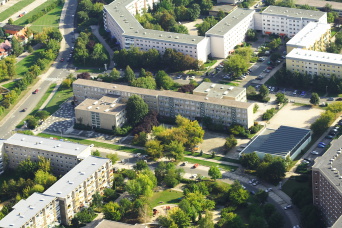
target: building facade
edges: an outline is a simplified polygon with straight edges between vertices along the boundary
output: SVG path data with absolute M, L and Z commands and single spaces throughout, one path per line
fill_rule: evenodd
M 331 26 L 332 25 L 322 23 L 310 22 L 290 40 L 286 43 L 287 53 L 290 53 L 294 48 L 298 48 L 308 50 L 319 51 L 323 52 L 326 50 L 326 46 L 329 45 L 330 41 L 331 31 L 330 32 Z
M 0 227 L 5 228 L 36 228 L 51 227 L 60 223 L 61 216 L 60 213 L 60 209 L 57 197 L 49 195 L 42 193 L 34 193 L 26 199 L 23 199 L 13 206 L 13 210 L 0 221 Z
M 126 105 L 121 103 L 119 97 L 107 96 L 102 96 L 99 100 L 93 99 L 86 99 L 75 108 L 75 113 L 76 123 L 82 124 L 94 128 L 99 128 L 108 130 L 112 130 L 117 127 L 121 127 L 126 121 L 126 108 L 125 110 Z
M 246 32 L 250 29 L 254 29 L 254 10 L 238 8 L 229 14 L 214 26 L 206 32 L 205 36 L 210 38 L 210 44 L 211 56 L 215 58 L 226 58 L 230 53 L 234 52 L 234 47 L 239 44 L 240 44 L 245 40 Z
M 340 156 L 342 152 L 342 138 L 340 138 L 333 140 L 328 150 L 321 156 L 315 159 L 315 163 L 312 167 L 312 181 L 313 203 L 315 205 L 319 208 L 323 215 L 323 217 L 326 223 L 327 227 L 333 227 L 335 228 L 342 227 L 342 221 L 341 217 L 342 213 L 342 168 L 342 157 Z
M 174 117 L 179 114 L 192 120 L 205 117 L 210 117 L 215 122 L 228 126 L 233 123 L 240 124 L 247 128 L 251 127 L 254 123 L 253 110 L 253 104 L 251 103 L 237 101 L 213 97 L 175 92 L 166 90 L 164 91 L 151 90 L 123 85 L 79 79 L 73 83 L 73 90 L 76 101 L 74 102 L 79 103 L 88 98 L 95 99 L 99 99 L 106 94 L 120 96 L 123 102 L 126 102 L 131 95 L 135 94 L 140 96 L 148 105 L 150 109 L 157 111 L 161 116 Z
M 34 136 L 22 134 L 13 134 L 10 138 L 3 142 L 2 151 L 8 161 L 8 168 L 16 168 L 20 162 L 25 160 L 29 158 L 33 161 L 38 161 L 38 156 L 41 156 L 50 160 L 52 171 L 58 175 L 67 173 L 70 170 L 75 166 L 82 160 L 90 155 L 91 153 L 90 147 L 76 143 L 66 142 Z
M 269 6 L 261 13 L 261 17 L 257 17 L 261 22 L 262 30 L 264 34 L 277 34 L 283 36 L 293 37 L 309 23 L 312 22 L 317 22 L 327 24 L 327 13 L 325 12 L 292 8 L 273 6 Z
M 286 55 L 286 66 L 287 70 L 304 74 L 306 73 L 312 75 L 322 75 L 328 77 L 334 75 L 338 77 L 342 77 L 342 55 L 330 53 L 307 50 L 296 48 Z

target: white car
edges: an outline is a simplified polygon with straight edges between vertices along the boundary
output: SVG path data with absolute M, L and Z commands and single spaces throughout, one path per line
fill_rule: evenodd
M 315 155 L 319 155 L 319 152 L 315 151 L 312 151 L 311 154 Z
M 306 160 L 303 160 L 302 163 L 305 164 L 309 164 L 310 162 Z
M 194 174 L 189 177 L 191 178 L 196 178 L 197 176 L 197 174 Z
M 195 76 L 191 76 L 191 79 L 195 79 Z
M 268 188 L 264 191 L 267 192 L 271 192 L 272 190 L 272 188 Z

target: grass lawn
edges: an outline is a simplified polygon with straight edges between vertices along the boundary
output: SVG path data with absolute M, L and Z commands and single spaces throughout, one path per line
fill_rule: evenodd
M 100 69 L 102 70 L 98 70 L 98 68 L 91 68 L 89 69 L 79 69 L 75 72 L 79 73 L 83 73 L 85 72 L 92 73 L 101 73 L 105 70 Z
M 183 196 L 183 193 L 181 192 L 168 189 L 168 190 L 163 191 L 154 193 L 154 194 L 150 200 L 151 206 L 154 207 L 159 205 L 168 204 L 177 204 L 180 202 L 180 198 L 184 197 Z M 159 202 L 164 202 L 160 204 Z
M 339 33 L 340 28 L 333 27 L 331 30 L 331 37 L 333 37 L 338 31 Z
M 309 183 L 307 182 L 300 182 L 296 180 L 292 179 L 289 179 L 282 187 L 282 189 L 287 195 L 291 197 L 294 191 L 298 188 L 309 188 Z
M 33 10 L 29 12 L 25 15 L 19 19 L 15 21 L 14 20 L 14 25 L 21 25 L 23 26 L 27 24 L 26 21 L 26 20 L 40 11 L 41 11 L 47 6 L 51 4 L 54 0 L 48 0 L 42 4 L 41 5 L 37 7 Z
M 41 133 L 37 136 L 48 138 L 53 137 L 53 138 L 62 139 L 66 139 L 71 142 L 80 143 L 80 144 L 89 145 L 94 144 L 95 147 L 100 147 L 108 149 L 126 151 L 124 152 L 135 153 L 144 153 L 146 152 L 142 149 L 139 149 L 123 146 L 112 144 L 94 141 L 86 139 L 77 138 L 73 137 L 61 137 L 56 135 L 50 134 Z
M 64 5 L 59 5 L 54 9 L 49 12 L 40 18 L 33 22 L 30 28 L 35 32 L 39 32 L 43 31 L 43 28 L 48 27 L 57 27 L 59 26 L 59 22 L 63 6 Z
M 214 65 L 217 61 L 218 60 L 209 60 L 205 63 L 204 64 L 203 66 L 206 68 L 206 67 L 210 67 Z
M 23 76 L 28 70 L 28 68 L 35 64 L 35 63 L 39 57 L 40 53 L 44 51 L 44 49 L 37 49 L 39 50 L 35 50 L 33 53 L 26 57 L 18 63 L 15 66 L 16 74 L 19 76 Z
M 0 16 L 0 21 L 2 21 L 8 18 L 9 17 L 14 14 L 15 17 L 20 16 L 18 15 L 23 12 L 19 12 L 19 11 L 28 5 L 35 1 L 36 0 L 23 0 L 21 1 L 20 1 L 9 8 L 1 13 Z M 17 11 L 18 13 L 19 14 L 15 14 Z M 14 19 L 13 17 L 12 19 Z
M 46 100 L 53 90 L 55 88 L 56 84 L 57 83 L 54 83 L 50 85 L 50 86 L 39 102 L 38 102 L 36 106 L 33 110 L 29 115 L 33 115 L 34 116 L 41 106 Z M 27 119 L 27 117 L 21 121 L 21 122 L 15 127 L 20 128 L 23 126 L 23 122 Z
M 60 105 L 70 98 L 73 95 L 72 90 L 71 88 L 67 89 L 65 89 L 61 87 L 60 86 L 58 90 L 49 102 L 44 109 L 44 110 L 50 112 L 48 113 L 52 114 L 57 111 L 60 107 Z
M 182 160 L 187 161 L 191 163 L 197 163 L 201 165 L 210 167 L 213 166 L 217 166 L 222 169 L 228 171 L 233 171 L 234 169 L 234 171 L 239 167 L 235 166 L 227 165 L 213 162 L 201 160 L 190 158 L 189 158 L 186 157 Z
M 4 87 L 10 90 L 14 89 L 15 87 L 15 81 L 13 81 L 2 85 L 2 87 Z
M 235 81 L 235 82 L 224 83 L 224 84 L 238 87 L 240 83 Z
M 219 161 L 223 161 L 235 163 L 239 164 L 240 162 L 239 160 L 223 157 L 219 156 L 215 156 L 215 158 L 212 158 L 212 155 L 208 154 L 204 154 L 201 156 L 200 155 L 200 153 L 198 152 L 193 153 L 193 154 L 189 151 L 185 151 L 184 154 L 187 155 L 191 155 L 191 156 L 207 158 L 208 159 L 213 159 Z

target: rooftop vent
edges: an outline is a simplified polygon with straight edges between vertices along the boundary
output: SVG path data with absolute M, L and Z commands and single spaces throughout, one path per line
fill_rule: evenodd
M 192 39 L 192 41 L 195 41 L 197 39 Z
M 203 92 L 209 92 L 210 90 L 211 89 L 207 89 Z
M 58 195 L 59 193 L 59 195 L 63 193 L 61 192 L 57 192 Z
M 336 168 L 333 168 L 330 170 L 335 171 L 336 171 Z
M 204 99 L 209 100 L 209 98 L 207 97 Z
M 148 33 L 144 32 L 143 31 L 143 35 L 146 35 Z
M 80 172 L 80 175 L 85 175 L 85 172 Z
M 97 101 L 96 101 L 92 104 L 95 105 L 99 102 Z
M 88 106 L 87 108 L 89 111 L 92 107 L 93 106 Z
M 213 84 L 209 87 L 213 88 L 217 85 L 215 84 Z
M 40 201 L 44 201 L 46 200 L 42 198 L 41 200 L 40 198 Z
M 228 93 L 228 91 L 226 91 L 222 94 L 225 95 L 229 94 Z
M 39 144 L 42 144 L 43 142 L 44 141 L 40 141 Z
M 176 36 L 175 39 L 179 39 L 179 36 Z
M 22 138 L 21 141 L 24 141 L 25 139 L 26 138 Z
M 29 205 L 30 210 L 31 209 L 32 209 L 36 208 L 32 205 Z
M 162 37 L 164 35 L 160 34 L 159 37 Z
M 115 107 L 115 104 L 111 104 L 110 106 L 111 108 Z
M 223 85 L 221 88 L 220 86 L 220 89 L 224 89 Z
M 58 144 L 57 147 L 60 147 L 62 145 Z
M 103 111 L 106 112 L 107 112 L 111 109 L 107 109 L 105 110 Z
M 96 163 L 92 163 L 92 165 L 96 165 Z
M 169 34 L 168 38 L 172 38 L 171 34 L 170 36 Z
M 78 146 L 76 149 L 75 147 L 75 150 L 79 150 Z
M 101 108 L 100 107 L 96 107 L 97 110 Z

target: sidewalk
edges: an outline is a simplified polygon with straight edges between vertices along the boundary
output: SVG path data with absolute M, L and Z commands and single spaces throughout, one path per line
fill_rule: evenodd
M 5 3 L 5 4 L 0 7 L 0 13 L 3 12 L 17 3 L 21 1 L 24 1 L 22 0 L 12 0 Z
M 61 81 L 58 81 L 56 82 L 57 84 L 53 90 L 49 95 L 48 98 L 47 98 L 39 109 L 39 110 L 43 110 L 50 101 L 54 95 L 55 95 L 59 88 L 61 84 Z

